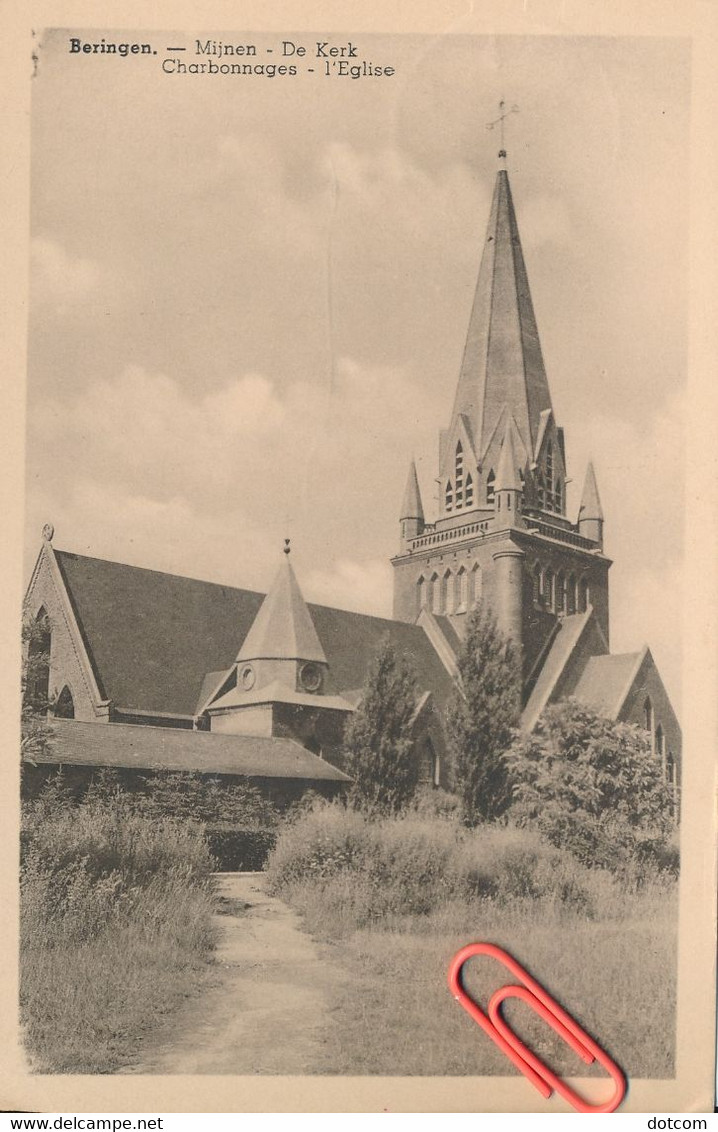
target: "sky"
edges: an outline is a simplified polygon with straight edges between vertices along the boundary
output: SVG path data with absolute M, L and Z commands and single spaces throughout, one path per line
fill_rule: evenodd
M 409 459 L 416 456 L 427 518 L 434 518 L 439 432 L 449 421 L 497 166 L 498 132 L 486 130 L 502 98 L 519 109 L 507 121 L 508 168 L 555 413 L 566 434 L 570 517 L 574 519 L 587 460 L 593 458 L 606 517 L 605 548 L 611 558 L 611 651 L 634 650 L 649 642 L 674 703 L 680 703 L 687 291 L 687 238 L 690 59 L 688 41 L 666 39 L 361 35 L 353 38 L 359 57 L 396 70 L 391 77 L 353 79 L 305 71 L 294 77 L 166 75 L 160 65 L 171 39 L 194 62 L 194 36 L 76 30 L 41 32 L 33 90 L 26 569 L 35 561 L 43 523 L 52 521 L 58 548 L 262 590 L 270 584 L 285 537 L 291 537 L 295 569 L 308 600 L 390 615 L 392 583 L 390 558 L 399 548 L 399 511 Z M 258 45 L 258 62 L 280 59 L 282 38 L 312 46 L 323 35 L 254 35 L 241 27 L 234 35 L 198 28 L 197 36 Z M 69 54 L 68 38 L 151 41 L 158 57 Z

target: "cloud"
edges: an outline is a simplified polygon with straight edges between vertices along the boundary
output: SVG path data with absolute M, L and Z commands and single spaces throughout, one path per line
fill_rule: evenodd
M 31 242 L 31 261 L 32 281 L 36 299 L 40 301 L 51 301 L 75 302 L 83 298 L 97 287 L 101 277 L 100 268 L 92 260 L 71 254 L 56 241 L 48 238 L 36 237 Z
M 401 493 L 412 444 L 434 435 L 437 410 L 434 393 L 417 389 L 412 371 L 389 366 L 370 367 L 347 358 L 337 360 L 331 380 L 322 385 L 296 381 L 281 388 L 264 375 L 248 373 L 198 395 L 170 376 L 128 365 L 113 380 L 89 382 L 75 397 L 46 399 L 30 419 L 29 465 L 32 470 L 29 539 L 34 548 L 38 528 L 49 518 L 56 524 L 59 545 L 124 559 L 138 547 L 144 548 L 137 561 L 163 569 L 223 578 L 230 562 L 238 584 L 267 585 L 283 536 L 293 537 L 298 560 L 315 573 L 318 601 L 321 588 L 354 606 L 366 598 L 372 608 L 388 609 L 387 586 L 367 564 L 393 546 Z M 367 557 L 358 575 L 345 564 L 356 560 L 357 545 Z M 407 422 L 398 436 L 397 421 Z
M 358 560 L 341 558 L 328 568 L 316 568 L 309 571 L 303 581 L 304 593 L 309 601 L 361 612 L 370 612 L 383 617 L 390 617 L 392 604 L 392 585 L 391 568 L 387 559 Z

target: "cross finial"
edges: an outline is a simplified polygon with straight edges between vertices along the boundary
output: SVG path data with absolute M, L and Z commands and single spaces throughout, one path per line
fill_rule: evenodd
M 501 146 L 498 157 L 505 160 L 506 156 L 504 129 L 504 123 L 506 118 L 511 114 L 519 112 L 519 107 L 514 104 L 507 108 L 505 102 L 502 98 L 499 102 L 499 116 L 494 120 L 486 125 L 487 130 L 492 130 L 498 125 L 500 129 L 500 138 Z
M 285 538 L 284 541 L 285 545 L 284 546 L 284 554 L 289 555 L 291 551 L 290 542 L 291 541 L 289 538 Z

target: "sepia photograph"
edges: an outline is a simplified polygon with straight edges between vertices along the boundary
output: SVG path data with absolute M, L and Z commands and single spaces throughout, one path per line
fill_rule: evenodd
M 586 1067 L 558 1024 L 549 1027 L 496 958 L 474 954 L 461 973 L 469 1007 L 446 984 L 452 957 L 477 939 L 495 944 L 532 975 L 629 1080 L 676 1078 L 680 831 L 693 817 L 684 801 L 682 748 L 689 283 L 688 215 L 692 69 L 690 40 L 671 37 L 337 33 L 256 30 L 140 30 L 55 26 L 33 31 L 20 810 L 20 1029 L 29 1075 L 485 1078 L 532 1075 L 501 1048 L 501 1032 L 559 1075 L 597 1077 L 579 1094 L 599 1112 L 612 1109 L 604 1060 Z M 492 1016 L 488 1037 L 476 1024 L 471 1001 Z

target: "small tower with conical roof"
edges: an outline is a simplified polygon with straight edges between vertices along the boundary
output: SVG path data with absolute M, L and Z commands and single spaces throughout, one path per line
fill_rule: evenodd
M 593 463 L 589 462 L 587 467 L 581 501 L 578 514 L 578 526 L 580 534 L 584 537 L 596 543 L 599 548 L 603 548 L 603 529 L 604 517 L 594 470 Z
M 290 735 L 317 752 L 322 748 L 316 730 L 319 709 L 333 715 L 353 710 L 346 700 L 331 693 L 329 665 L 310 612 L 305 602 L 291 564 L 289 540 L 285 540 L 283 559 L 272 584 L 239 650 L 235 663 L 218 686 L 218 693 L 204 708 L 212 730 L 261 735 Z
M 423 534 L 425 524 L 424 513 L 418 480 L 415 460 L 412 459 L 409 470 L 402 504 L 400 520 L 401 528 L 401 544 L 402 550 L 407 542 Z

